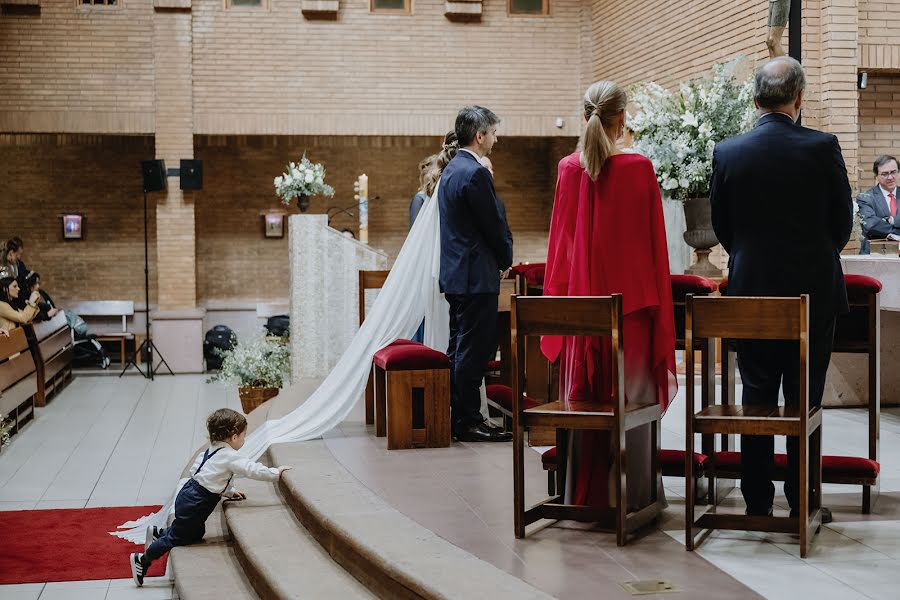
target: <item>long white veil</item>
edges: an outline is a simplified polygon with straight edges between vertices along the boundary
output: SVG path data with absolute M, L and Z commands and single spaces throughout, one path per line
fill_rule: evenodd
M 252 460 L 258 459 L 271 444 L 303 441 L 318 438 L 344 420 L 357 402 L 362 398 L 374 353 L 397 338 L 410 338 L 425 318 L 425 344 L 442 352 L 447 350 L 449 337 L 449 308 L 439 289 L 440 247 L 440 228 L 437 194 L 438 184 L 432 196 L 421 209 L 373 306 L 351 343 L 331 372 L 305 402 L 284 417 L 267 421 L 248 436 L 240 454 Z M 175 497 L 186 480 L 182 479 L 173 493 L 169 502 L 158 512 L 119 526 L 120 531 L 110 533 L 135 543 L 143 543 L 147 525 L 165 526 L 169 513 L 173 510 Z

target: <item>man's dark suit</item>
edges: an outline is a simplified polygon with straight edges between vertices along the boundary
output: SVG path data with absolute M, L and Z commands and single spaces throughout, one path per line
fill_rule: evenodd
M 479 390 L 486 362 L 496 345 L 496 328 L 500 272 L 509 268 L 512 261 L 512 241 L 504 215 L 499 207 L 490 173 L 471 153 L 460 150 L 443 171 L 438 192 L 441 244 L 440 287 L 450 305 L 450 341 L 448 351 L 451 361 L 451 406 L 453 429 L 459 431 L 482 421 Z
M 716 145 L 710 189 L 713 228 L 729 256 L 728 295 L 769 296 L 794 296 L 810 293 L 810 327 L 809 404 L 820 405 L 832 347 L 835 315 L 849 310 L 839 255 L 849 238 L 852 224 L 851 194 L 846 169 L 836 136 L 798 126 L 786 115 L 768 114 L 762 117 L 752 131 Z M 786 403 L 797 404 L 799 392 L 798 348 L 796 342 L 746 341 L 738 345 L 738 361 L 743 384 L 743 404 L 776 405 L 782 378 Z M 742 436 L 742 490 L 750 513 L 764 513 L 773 505 L 774 487 L 772 482 L 774 444 L 772 436 Z M 798 438 L 788 438 L 789 475 L 784 491 L 792 508 L 799 508 L 797 469 L 799 463 Z
M 884 194 L 880 186 L 876 186 L 862 193 L 857 197 L 857 201 L 863 233 L 866 239 L 884 239 L 890 234 L 900 236 L 900 228 L 887 222 L 885 218 L 891 216 Z M 899 216 L 896 224 L 900 224 Z M 900 188 L 894 194 L 900 193 Z

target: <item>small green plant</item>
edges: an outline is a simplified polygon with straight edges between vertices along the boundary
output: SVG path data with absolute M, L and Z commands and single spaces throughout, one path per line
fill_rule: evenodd
M 10 440 L 10 436 L 9 434 L 13 426 L 12 421 L 4 418 L 5 417 L 0 413 L 0 449 L 8 444 Z
M 279 339 L 259 336 L 239 344 L 237 338 L 232 334 L 233 349 L 225 351 L 216 350 L 223 358 L 222 366 L 219 372 L 208 380 L 207 383 L 219 381 L 241 387 L 269 387 L 282 388 L 284 377 L 289 371 L 290 365 L 290 347 Z

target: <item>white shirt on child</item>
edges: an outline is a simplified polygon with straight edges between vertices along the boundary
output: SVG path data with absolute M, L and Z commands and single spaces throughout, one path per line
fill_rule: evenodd
M 190 476 L 206 489 L 215 494 L 233 495 L 235 488 L 229 481 L 236 475 L 253 479 L 273 482 L 279 480 L 279 471 L 275 468 L 265 466 L 259 463 L 240 456 L 237 451 L 224 442 L 218 442 L 210 445 L 209 450 L 210 455 L 219 448 L 222 448 L 208 459 L 197 474 L 197 470 L 203 460 L 205 452 L 199 454 L 191 467 Z

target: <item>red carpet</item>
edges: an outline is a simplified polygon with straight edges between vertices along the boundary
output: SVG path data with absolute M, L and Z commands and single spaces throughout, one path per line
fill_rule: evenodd
M 133 552 L 143 552 L 143 547 L 108 534 L 121 524 L 159 510 L 160 506 L 130 506 L 81 509 L 10 511 L 0 511 L 0 584 L 10 584 L 131 578 L 129 555 Z M 152 564 L 148 577 L 164 576 L 166 558 Z

